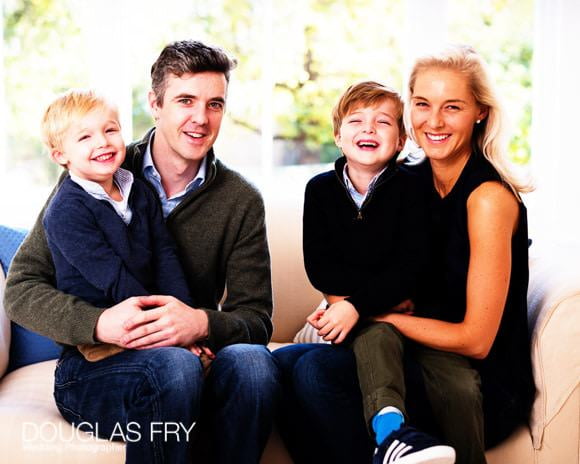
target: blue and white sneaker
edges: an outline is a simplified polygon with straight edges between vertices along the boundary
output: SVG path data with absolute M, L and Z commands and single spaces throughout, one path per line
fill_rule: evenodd
M 451 464 L 455 463 L 455 450 L 449 446 L 442 445 L 434 438 L 411 427 L 404 426 L 388 435 L 375 452 L 373 459 L 373 464 Z

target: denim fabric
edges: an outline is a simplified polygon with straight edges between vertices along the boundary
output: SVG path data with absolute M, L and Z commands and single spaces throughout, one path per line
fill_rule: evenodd
M 296 464 L 324 462 L 342 463 L 369 462 L 373 445 L 364 420 L 363 403 L 357 372 L 356 360 L 353 351 L 349 347 L 318 344 L 298 344 L 278 349 L 273 353 L 281 372 L 283 398 L 279 419 L 280 432 Z M 521 421 L 521 402 L 504 392 L 500 387 L 489 382 L 481 384 L 477 372 L 464 357 L 409 343 L 397 374 L 405 379 L 405 408 L 408 418 L 408 424 L 416 427 L 455 447 L 458 454 L 457 463 L 473 463 L 485 462 L 483 447 L 488 448 L 505 439 Z M 374 342 L 375 351 L 380 355 L 386 353 L 385 346 Z M 390 356 L 393 366 L 398 363 Z
M 210 432 L 211 452 L 208 462 L 214 464 L 258 464 L 271 430 L 280 396 L 279 372 L 270 351 L 262 345 L 242 344 L 234 344 L 226 347 L 219 351 L 211 366 L 204 394 L 203 405 L 202 427 Z
M 94 363 L 88 362 L 74 349 L 67 349 L 59 360 L 55 374 L 55 397 L 58 408 L 66 420 L 84 430 L 95 432 L 102 438 L 126 441 L 126 463 L 159 463 L 174 464 L 200 462 L 196 457 L 207 444 L 200 440 L 206 428 L 213 444 L 210 462 L 220 463 L 224 462 L 257 463 L 270 432 L 278 391 L 278 373 L 269 351 L 264 346 L 239 344 L 226 347 L 219 352 L 206 379 L 200 359 L 184 348 L 159 348 L 140 351 L 128 350 Z
M 296 464 L 329 462 L 350 464 L 355 463 L 371 462 L 374 445 L 367 432 L 364 419 L 361 394 L 358 382 L 355 359 L 352 350 L 346 347 L 322 344 L 297 344 L 278 349 L 273 354 L 278 364 L 281 374 L 283 398 L 278 419 L 280 432 Z

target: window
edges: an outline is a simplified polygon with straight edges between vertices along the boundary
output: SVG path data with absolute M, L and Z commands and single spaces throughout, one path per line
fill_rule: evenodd
M 471 43 L 486 57 L 503 93 L 516 130 L 510 144 L 514 160 L 525 163 L 530 157 L 528 131 L 531 119 L 532 0 L 509 2 L 505 0 L 347 0 L 343 1 L 319 0 L 169 0 L 163 1 L 141 0 L 137 8 L 134 2 L 114 0 L 0 0 L 4 13 L 3 30 L 0 107 L 3 118 L 0 133 L 0 162 L 3 166 L 0 188 L 0 204 L 4 221 L 14 225 L 30 226 L 61 170 L 47 158 L 39 139 L 39 121 L 46 104 L 58 93 L 72 87 L 93 87 L 110 94 L 119 105 L 126 142 L 141 136 L 152 124 L 147 105 L 150 66 L 165 43 L 186 37 L 221 45 L 240 61 L 230 84 L 227 114 L 216 148 L 219 158 L 245 173 L 269 173 L 273 167 L 312 163 L 328 163 L 340 155 L 333 142 L 330 112 L 340 93 L 352 82 L 363 79 L 376 79 L 401 90 L 412 55 L 425 45 L 445 41 Z

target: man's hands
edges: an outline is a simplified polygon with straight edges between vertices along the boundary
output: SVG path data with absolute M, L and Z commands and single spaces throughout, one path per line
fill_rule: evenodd
M 167 346 L 178 346 L 189 347 L 208 336 L 208 318 L 204 311 L 191 308 L 174 297 L 168 296 L 154 295 L 139 298 L 143 307 L 155 307 L 137 314 L 124 322 L 123 326 L 127 333 L 121 339 L 121 343 L 127 348 L 142 349 Z
M 318 329 L 318 334 L 326 340 L 336 344 L 342 343 L 350 331 L 355 325 L 359 319 L 359 315 L 354 306 L 349 302 L 345 300 L 341 300 L 331 304 L 326 310 L 318 308 L 311 315 L 307 317 L 307 321 L 316 329 Z
M 208 317 L 204 311 L 192 308 L 171 296 L 151 295 L 153 296 L 132 297 L 104 311 L 99 318 L 95 332 L 96 338 L 102 342 L 113 343 L 126 348 L 141 349 L 169 346 L 180 346 L 188 348 L 195 354 L 199 355 L 209 349 L 198 343 L 208 337 Z M 146 308 L 154 308 L 145 311 Z

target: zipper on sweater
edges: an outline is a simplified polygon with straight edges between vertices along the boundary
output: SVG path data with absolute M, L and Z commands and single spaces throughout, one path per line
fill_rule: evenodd
M 357 211 L 357 215 L 355 217 L 354 221 L 359 221 L 363 220 L 363 216 L 362 211 L 369 202 L 377 188 L 385 183 L 393 177 L 396 172 L 396 169 L 392 169 L 388 171 L 387 176 L 374 186 L 374 188 L 368 194 L 359 208 L 354 201 L 347 188 L 344 184 L 340 176 L 335 169 L 335 174 L 338 178 L 339 182 L 343 187 L 345 193 L 349 199 L 351 203 Z
M 357 212 L 357 214 L 354 219 L 354 220 L 358 221 L 363 219 L 362 212 L 362 205 L 360 209 L 353 199 L 343 181 L 337 171 L 335 170 L 335 174 L 347 197 Z M 366 199 L 365 201 L 363 204 L 366 203 Z

